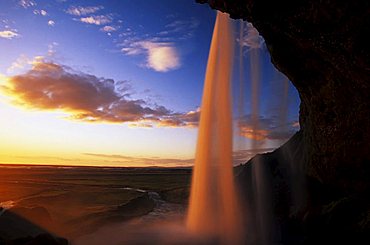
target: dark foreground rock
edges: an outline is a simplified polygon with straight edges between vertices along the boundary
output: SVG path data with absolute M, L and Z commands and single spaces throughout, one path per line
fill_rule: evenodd
M 308 175 L 302 167 L 305 160 L 303 152 L 304 148 L 302 132 L 298 132 L 285 144 L 274 152 L 258 155 L 241 167 L 236 179 L 243 202 L 243 208 L 247 222 L 246 230 L 253 234 L 257 233 L 258 222 L 256 220 L 261 213 L 267 215 L 269 239 L 269 244 L 370 244 L 370 194 L 369 190 L 354 192 L 350 194 L 339 191 L 331 185 L 327 185 Z M 264 187 L 261 193 L 256 194 L 253 169 L 258 163 L 263 171 L 263 177 L 262 182 Z M 262 207 L 257 207 L 257 195 L 263 195 L 263 202 Z M 258 244 L 258 237 L 249 236 L 248 240 L 255 239 L 251 244 Z
M 69 244 L 67 240 L 63 238 L 58 238 L 46 233 L 42 233 L 44 234 L 40 234 L 35 237 L 25 237 L 12 240 L 8 241 L 5 241 L 4 240 L 2 244 L 0 239 L 0 244 L 9 245 L 67 245 Z
M 28 220 L 15 213 L 11 211 L 6 211 L 0 215 L 0 245 L 69 245 L 68 240 L 53 235 L 39 226 L 34 224 Z

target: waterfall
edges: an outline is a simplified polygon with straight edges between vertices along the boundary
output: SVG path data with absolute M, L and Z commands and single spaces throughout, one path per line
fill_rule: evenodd
M 186 225 L 189 232 L 197 236 L 223 244 L 272 244 L 276 236 L 276 226 L 273 214 L 273 200 L 272 196 L 271 175 L 267 166 L 262 162 L 260 157 L 254 157 L 251 170 L 252 175 L 250 184 L 251 194 L 248 198 L 251 205 L 247 211 L 241 209 L 234 181 L 232 156 L 233 152 L 233 120 L 231 90 L 234 54 L 234 42 L 239 40 L 239 89 L 238 93 L 239 101 L 237 105 L 239 119 L 236 125 L 239 125 L 239 145 L 242 141 L 241 136 L 247 137 L 250 144 L 248 149 L 256 153 L 264 143 L 269 129 L 264 128 L 262 117 L 261 104 L 267 102 L 261 100 L 261 91 L 265 88 L 262 82 L 263 72 L 261 51 L 264 41 L 252 24 L 241 21 L 240 25 L 239 38 L 235 37 L 232 22 L 226 14 L 218 12 L 214 28 L 208 60 L 204 84 L 195 161 L 192 180 L 189 206 Z M 274 68 L 271 74 L 280 78 L 273 81 L 276 85 L 271 93 L 278 93 L 279 101 L 273 103 L 278 109 L 277 115 L 269 115 L 276 120 L 275 133 L 286 134 L 288 129 L 287 125 L 289 84 L 287 79 Z M 245 98 L 250 102 L 250 108 L 245 108 Z M 247 82 L 251 83 L 247 94 L 245 89 Z M 245 63 L 243 59 L 248 59 L 250 63 Z M 248 70 L 248 74 L 244 74 L 244 70 Z M 244 65 L 250 65 L 247 69 Z M 245 114 L 247 109 L 249 115 Z
M 217 239 L 222 242 L 229 244 L 235 244 L 239 243 L 241 225 L 240 216 L 236 192 L 234 184 L 232 157 L 232 120 L 230 84 L 231 79 L 233 55 L 233 32 L 231 22 L 226 14 L 218 12 L 214 29 L 208 61 L 204 85 L 195 161 L 193 173 L 189 209 L 187 219 L 187 227 L 189 231 L 197 235 Z

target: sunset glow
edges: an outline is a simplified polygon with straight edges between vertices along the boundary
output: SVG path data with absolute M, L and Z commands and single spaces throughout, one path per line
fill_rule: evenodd
M 0 113 L 0 164 L 33 164 L 111 166 L 193 166 L 203 83 L 215 14 L 209 7 L 187 1 L 159 1 L 153 8 L 154 1 L 88 1 L 70 1 L 25 0 L 21 1 L 1 1 L 0 6 Z M 267 151 L 281 144 L 281 138 L 287 139 L 297 128 L 297 111 L 299 100 L 295 91 L 291 89 L 291 98 L 289 110 L 289 129 L 286 135 L 275 135 L 274 130 L 277 126 L 276 118 L 260 118 L 263 123 L 260 129 L 261 151 Z M 234 146 L 235 156 L 245 152 L 243 160 L 251 156 L 247 153 L 251 135 L 248 114 L 241 121 L 241 133 L 234 132 L 245 144 Z M 270 64 L 270 68 L 266 68 L 264 89 L 272 89 L 272 69 Z M 266 97 L 263 114 L 272 109 L 267 106 L 274 99 Z M 268 53 L 264 52 L 265 57 L 262 62 L 269 63 Z M 245 46 L 251 45 L 247 39 Z

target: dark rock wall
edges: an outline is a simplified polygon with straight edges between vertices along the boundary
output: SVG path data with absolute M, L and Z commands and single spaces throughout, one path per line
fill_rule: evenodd
M 304 237 L 303 232 L 303 222 L 296 224 L 297 219 L 302 220 L 307 212 L 306 204 L 309 198 L 306 188 L 305 177 L 303 172 L 298 168 L 292 168 L 301 165 L 303 155 L 302 132 L 297 132 L 292 138 L 281 147 L 273 152 L 262 154 L 258 154 L 241 167 L 236 175 L 236 181 L 243 207 L 242 212 L 245 219 L 246 241 L 250 244 L 260 244 L 263 238 L 266 244 L 301 244 Z M 253 168 L 255 164 L 260 164 L 263 172 L 263 179 L 259 179 L 260 186 L 264 186 L 263 190 L 256 194 L 254 173 Z M 264 233 L 259 230 L 258 217 L 265 217 Z M 258 197 L 264 201 L 263 206 L 256 202 Z M 267 235 L 271 236 L 266 239 Z
M 304 148 L 302 132 L 298 132 L 288 141 L 273 152 L 257 155 L 244 165 L 239 167 L 236 179 L 243 207 L 242 212 L 245 218 L 246 244 L 261 244 L 261 235 L 271 234 L 269 240 L 264 244 L 299 244 L 303 245 L 320 244 L 370 244 L 370 203 L 369 192 L 362 193 L 356 192 L 346 194 L 339 192 L 330 185 L 326 185 L 314 178 L 306 176 L 300 167 L 304 159 Z M 254 186 L 253 169 L 255 164 L 261 164 L 264 173 L 262 181 L 265 187 L 262 192 L 256 194 Z M 258 230 L 258 219 L 263 213 L 268 221 L 264 228 L 265 232 Z M 256 197 L 263 195 L 265 203 L 261 208 L 256 201 Z
M 253 23 L 265 40 L 275 66 L 289 78 L 297 89 L 301 97 L 300 116 L 300 123 L 303 134 L 305 164 L 308 175 L 325 184 L 335 187 L 344 192 L 362 191 L 368 189 L 370 185 L 370 84 L 369 48 L 370 42 L 369 36 L 370 16 L 369 1 L 365 0 L 340 1 L 328 0 L 317 1 L 311 0 L 292 1 L 258 0 L 196 0 L 201 3 L 208 3 L 211 7 L 229 13 L 232 18 L 241 18 Z

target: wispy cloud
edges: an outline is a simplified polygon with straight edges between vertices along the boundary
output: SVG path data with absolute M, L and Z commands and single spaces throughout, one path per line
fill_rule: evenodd
M 46 56 L 38 56 L 31 58 L 24 54 L 22 54 L 14 61 L 12 63 L 7 69 L 7 74 L 17 74 L 23 71 L 23 72 L 29 69 L 35 64 L 39 62 L 43 62 L 47 59 L 53 59 L 56 53 L 56 48 L 59 44 L 56 42 L 51 42 L 48 46 L 48 51 Z
M 199 21 L 195 18 L 194 17 L 187 20 L 177 20 L 173 21 L 166 25 L 165 26 L 164 30 L 158 33 L 159 36 L 167 36 L 180 35 L 176 38 L 180 39 L 186 39 L 191 38 L 194 34 L 194 32 L 199 25 Z
M 116 26 L 111 25 L 107 25 L 113 22 L 114 22 L 113 14 L 99 14 L 101 15 L 95 14 L 105 8 L 102 6 L 85 6 L 87 7 L 79 6 L 70 6 L 65 12 L 69 14 L 74 16 L 78 16 L 80 18 L 73 18 L 73 20 L 88 24 L 100 26 L 102 25 L 106 25 L 99 29 L 101 31 L 107 33 L 107 35 L 111 36 L 113 32 L 117 31 L 120 27 L 121 26 L 115 25 Z M 121 21 L 116 21 L 119 22 Z
M 19 36 L 19 33 L 18 35 L 17 30 L 2 30 L 4 31 L 0 31 L 0 38 L 11 39 L 12 39 Z
M 36 15 L 40 15 L 44 16 L 48 15 L 47 11 L 42 9 L 43 10 L 38 10 L 36 9 L 32 12 Z
M 105 26 L 101 28 L 100 27 L 100 31 L 107 33 L 108 36 L 111 36 L 112 34 L 112 32 L 116 32 L 119 28 L 118 26 Z
M 146 101 L 139 99 L 130 99 L 131 93 L 127 85 L 128 81 L 115 81 L 111 79 L 97 77 L 93 75 L 75 71 L 69 67 L 46 61 L 40 57 L 32 62 L 32 68 L 24 74 L 8 77 L 6 84 L 0 87 L 1 91 L 12 98 L 13 102 L 19 106 L 40 110 L 50 110 L 63 111 L 69 114 L 68 119 L 89 122 L 129 123 L 133 123 L 137 126 L 147 125 L 152 126 L 191 127 L 197 123 L 198 116 L 194 112 L 182 113 L 177 113 L 170 110 L 163 106 L 157 105 L 150 106 Z M 170 126 L 168 122 L 172 122 Z
M 18 2 L 21 7 L 22 5 L 22 7 L 27 9 L 27 8 L 36 6 L 37 5 L 35 1 L 31 0 L 21 0 Z
M 87 7 L 79 6 L 71 6 L 66 10 L 66 14 L 67 13 L 71 15 L 78 16 L 83 16 L 96 13 L 97 12 L 104 9 L 104 7 L 102 6 L 85 6 Z
M 53 42 L 48 45 L 48 50 L 47 57 L 49 58 L 53 58 L 55 56 L 56 52 L 56 47 L 60 46 L 59 45 L 59 43 L 57 42 Z
M 48 23 L 49 26 L 54 26 L 55 25 L 55 21 L 53 20 L 49 20 Z
M 250 23 L 246 23 L 246 26 L 245 24 L 244 29 L 243 40 L 237 40 L 242 43 L 240 44 L 248 50 L 251 49 L 257 49 L 263 47 L 264 43 L 264 40 L 262 36 L 260 36 L 258 30 Z
M 117 31 L 117 28 L 112 26 L 107 26 L 109 25 L 102 27 L 100 30 L 104 32 L 107 32 L 108 33 Z
M 18 70 L 23 69 L 26 65 L 30 64 L 31 61 L 30 60 L 26 55 L 22 54 L 12 63 L 10 67 L 8 67 L 7 72 L 7 73 L 11 73 Z
M 84 153 L 84 155 L 94 157 L 112 160 L 114 160 L 122 164 L 126 164 L 140 166 L 144 165 L 159 166 L 189 166 L 193 165 L 194 159 L 171 158 L 149 157 L 137 157 L 122 155 L 97 154 L 95 153 Z
M 106 159 L 106 162 L 110 162 L 118 164 L 133 166 L 144 166 L 142 165 L 149 166 L 147 165 L 156 166 L 175 166 L 179 167 L 191 166 L 194 164 L 194 158 L 172 158 L 150 157 L 138 157 L 116 154 L 111 154 L 89 153 L 83 153 L 83 155 L 91 157 L 97 161 L 102 162 L 97 159 Z M 257 154 L 260 154 L 273 151 L 276 148 L 259 148 L 257 149 L 251 149 L 234 151 L 232 155 L 234 165 L 244 164 L 246 162 Z
M 122 52 L 126 55 L 136 55 L 143 54 L 145 51 L 140 43 L 142 42 L 132 42 L 130 43 L 126 42 L 123 46 L 125 47 L 121 48 L 121 52 Z
M 153 166 L 179 166 L 177 167 L 184 166 L 182 167 L 188 166 L 192 166 L 194 163 L 194 158 L 172 158 L 150 157 L 139 157 L 131 156 L 116 154 L 111 154 L 89 153 L 83 153 L 83 155 L 92 157 L 92 158 L 97 160 L 100 159 L 106 159 L 107 162 L 118 163 L 125 165 L 134 166 L 150 165 Z M 232 155 L 233 159 L 233 164 L 237 165 L 245 163 L 250 159 L 257 154 L 260 154 L 273 151 L 276 148 L 259 148 L 257 149 L 251 149 L 234 151 Z
M 81 17 L 80 19 L 76 19 L 84 23 L 98 25 L 104 25 L 112 22 L 112 17 L 108 15 L 94 15 L 96 16 Z

